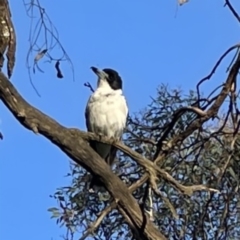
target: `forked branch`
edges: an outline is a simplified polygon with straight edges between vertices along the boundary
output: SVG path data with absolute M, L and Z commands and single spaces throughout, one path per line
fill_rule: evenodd
M 95 152 L 91 148 L 85 140 L 81 136 L 81 131 L 73 133 L 72 130 L 60 125 L 58 122 L 46 115 L 26 102 L 3 73 L 0 73 L 0 98 L 8 109 L 9 109 L 18 121 L 26 128 L 44 136 L 58 147 L 74 161 L 89 171 L 99 177 L 116 202 L 119 210 L 125 218 L 137 239 L 164 239 L 166 238 L 162 235 L 142 212 L 138 204 L 126 186 L 111 170 L 105 161 Z

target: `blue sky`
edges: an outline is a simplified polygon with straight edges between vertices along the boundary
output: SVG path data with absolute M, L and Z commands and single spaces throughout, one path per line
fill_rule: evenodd
M 179 8 L 176 16 L 176 0 L 150 1 L 142 0 L 122 1 L 101 0 L 73 1 L 67 6 L 65 1 L 51 0 L 53 1 L 41 0 L 42 5 L 45 9 L 59 32 L 61 42 L 73 62 L 75 71 L 75 82 L 73 82 L 71 70 L 67 62 L 61 65 L 65 77 L 61 80 L 56 78 L 54 68 L 43 61 L 39 64 L 45 73 L 38 72 L 33 76 L 33 80 L 42 97 L 37 96 L 30 84 L 25 62 L 29 45 L 28 40 L 30 21 L 26 14 L 22 1 L 11 0 L 11 8 L 17 36 L 17 61 L 11 81 L 26 100 L 67 127 L 76 127 L 85 130 L 84 110 L 90 91 L 82 85 L 88 80 L 94 87 L 96 83 L 96 77 L 90 70 L 90 66 L 104 68 L 108 67 L 118 70 L 124 81 L 124 91 L 127 98 L 131 114 L 145 107 L 150 101 L 150 96 L 156 96 L 156 87 L 162 83 L 168 84 L 172 88 L 181 86 L 185 90 L 194 89 L 198 80 L 208 74 L 215 62 L 226 49 L 239 41 L 239 25 L 227 8 L 223 8 L 224 1 L 193 0 Z M 0 102 L 0 128 L 5 138 L 0 144 L 0 238 L 5 240 L 20 239 L 32 239 L 36 240 L 51 239 L 56 239 L 65 231 L 57 226 L 54 221 L 50 219 L 50 213 L 46 210 L 56 204 L 49 196 L 59 187 L 68 183 L 64 175 L 69 171 L 69 159 L 56 147 L 41 136 L 36 135 L 22 127 L 12 116 L 4 105 Z M 209 91 L 218 83 L 224 82 L 227 59 L 213 78 L 202 90 Z M 240 2 L 236 0 L 232 3 L 240 10 Z

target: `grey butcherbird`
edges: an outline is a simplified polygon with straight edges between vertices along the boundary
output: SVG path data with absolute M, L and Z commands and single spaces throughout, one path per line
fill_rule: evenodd
M 128 109 L 126 101 L 122 91 L 122 80 L 118 73 L 114 70 L 110 69 L 105 69 L 101 70 L 95 67 L 91 67 L 92 71 L 98 76 L 97 88 L 90 97 L 87 104 L 85 114 L 87 129 L 88 131 L 111 138 L 120 140 L 122 136 L 126 124 L 128 113 Z M 91 141 L 90 144 L 93 149 L 111 166 L 112 165 L 116 155 L 117 149 L 113 146 L 94 141 Z M 89 192 L 94 192 L 93 187 L 96 186 L 101 186 L 101 182 L 94 175 L 90 184 Z

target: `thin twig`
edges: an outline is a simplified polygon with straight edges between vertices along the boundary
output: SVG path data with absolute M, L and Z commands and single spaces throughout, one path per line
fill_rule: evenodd
M 225 0 L 225 5 L 223 6 L 228 6 L 228 7 L 232 13 L 238 21 L 239 23 L 240 21 L 240 16 L 239 15 L 232 5 L 229 0 Z

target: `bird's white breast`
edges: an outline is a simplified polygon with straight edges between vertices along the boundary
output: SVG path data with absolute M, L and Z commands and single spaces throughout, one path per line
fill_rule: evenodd
M 128 113 L 128 110 L 125 98 L 122 94 L 122 90 L 111 90 L 102 88 L 98 88 L 92 95 L 89 99 L 87 106 L 88 124 L 88 130 L 97 134 L 101 134 L 106 136 L 110 138 L 111 137 L 117 138 L 117 139 L 121 138 L 123 131 L 125 127 Z

